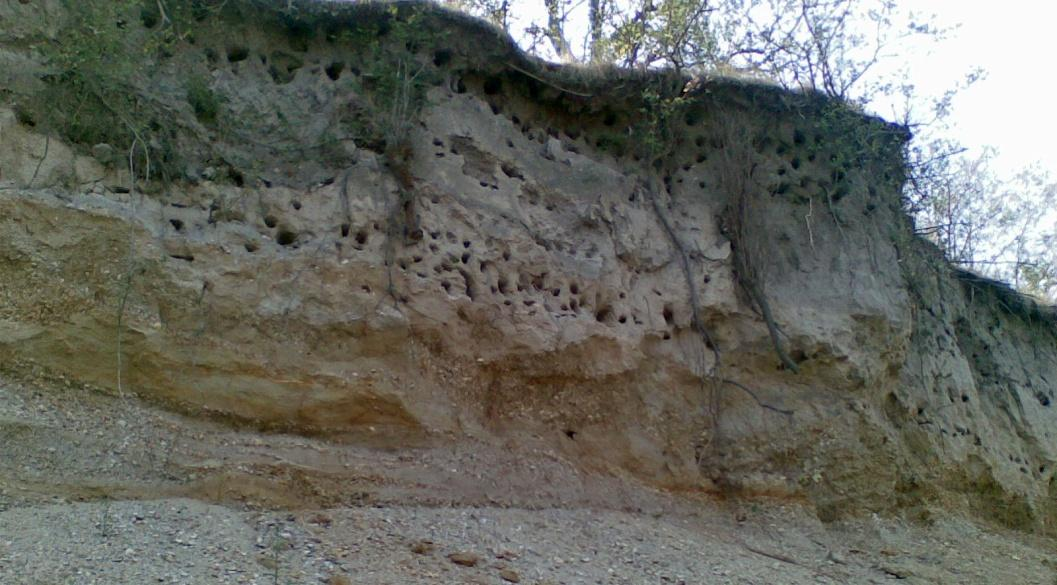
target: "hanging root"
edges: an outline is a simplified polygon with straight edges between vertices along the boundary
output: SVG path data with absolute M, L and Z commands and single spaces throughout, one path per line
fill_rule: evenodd
M 786 351 L 781 339 L 781 333 L 764 290 L 764 278 L 756 261 L 758 253 L 745 229 L 749 223 L 748 195 L 743 192 L 736 196 L 731 219 L 728 223 L 733 252 L 735 271 L 740 286 L 755 305 L 766 324 L 775 351 L 785 369 L 799 374 L 799 368 Z
M 708 330 L 700 320 L 700 307 L 696 283 L 693 277 L 689 254 L 668 219 L 656 195 L 656 189 L 648 188 L 645 194 L 652 206 L 656 216 L 663 227 L 679 258 L 681 267 L 689 290 L 691 311 L 691 327 L 701 338 L 706 347 L 712 351 L 714 359 L 713 365 L 709 373 L 710 378 L 716 376 L 720 367 L 721 355 L 720 350 Z
M 726 234 L 731 241 L 736 280 L 764 320 L 777 356 L 786 369 L 799 374 L 798 367 L 785 350 L 781 338 L 781 333 L 768 300 L 765 289 L 766 276 L 761 261 L 765 253 L 761 249 L 762 240 L 750 226 L 759 224 L 762 219 L 753 217 L 751 205 L 760 188 L 753 177 L 757 167 L 754 161 L 755 153 L 745 141 L 739 138 L 745 132 L 731 121 L 723 127 L 723 161 L 719 168 L 719 180 L 721 187 L 731 199 L 723 223 Z
M 759 407 L 781 414 L 789 416 L 793 415 L 794 411 L 777 407 L 763 401 L 758 397 L 756 393 L 747 387 L 735 381 L 725 378 L 721 380 L 724 384 L 730 385 L 741 390 L 747 394 L 756 402 Z
M 393 266 L 396 261 L 396 248 L 398 239 L 405 245 L 421 240 L 423 235 L 418 209 L 415 184 L 410 168 L 412 153 L 409 140 L 406 136 L 399 138 L 386 149 L 385 154 L 386 163 L 397 184 L 397 200 L 390 210 L 387 224 L 385 254 L 385 262 L 387 269 L 387 292 L 398 306 L 402 299 L 397 291 L 393 274 Z

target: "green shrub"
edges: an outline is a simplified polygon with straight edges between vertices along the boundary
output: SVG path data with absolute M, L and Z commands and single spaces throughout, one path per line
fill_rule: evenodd
M 66 25 L 60 28 L 56 38 L 40 47 L 51 71 L 44 79 L 46 90 L 29 105 L 37 122 L 55 129 L 75 143 L 90 144 L 105 142 L 120 147 L 128 147 L 147 126 L 133 83 L 144 62 L 132 47 L 126 29 L 138 2 L 131 0 L 120 0 L 112 2 L 67 2 L 68 18 Z
M 209 86 L 205 78 L 197 75 L 189 79 L 186 86 L 187 100 L 199 122 L 207 126 L 215 126 L 223 102 L 222 97 L 217 95 Z

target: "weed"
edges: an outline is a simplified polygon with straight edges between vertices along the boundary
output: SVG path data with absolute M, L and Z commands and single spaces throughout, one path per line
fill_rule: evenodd
M 205 78 L 200 76 L 193 76 L 186 81 L 187 100 L 199 122 L 207 126 L 212 126 L 216 125 L 218 114 L 224 101 L 209 86 Z
M 367 101 L 367 114 L 352 121 L 363 142 L 384 153 L 391 159 L 398 158 L 406 146 L 413 123 L 425 105 L 427 89 L 437 81 L 436 67 L 420 54 L 440 42 L 443 34 L 422 28 L 422 15 L 416 6 L 400 7 L 394 5 L 387 7 L 384 19 L 368 19 L 341 33 L 337 39 L 343 44 L 363 52 L 363 69 L 360 77 L 361 89 Z
M 131 0 L 105 3 L 89 2 L 68 2 L 69 24 L 61 28 L 55 40 L 40 47 L 52 71 L 44 80 L 47 88 L 34 115 L 37 120 L 54 127 L 74 142 L 89 144 L 104 142 L 126 147 L 145 130 L 146 125 L 135 90 L 133 81 L 142 66 L 142 61 L 130 45 L 131 41 L 125 31 L 129 17 L 137 3 Z
M 274 531 L 269 550 L 271 554 L 269 566 L 272 570 L 272 581 L 273 585 L 278 585 L 281 566 L 281 554 L 287 547 L 286 539 L 279 533 L 279 524 L 275 524 Z
M 677 95 L 665 86 L 669 79 L 658 76 L 656 84 L 647 85 L 641 92 L 642 104 L 640 109 L 641 119 L 635 133 L 640 139 L 639 147 L 640 153 L 651 165 L 667 157 L 675 145 L 675 120 L 681 118 L 689 101 L 681 95 Z

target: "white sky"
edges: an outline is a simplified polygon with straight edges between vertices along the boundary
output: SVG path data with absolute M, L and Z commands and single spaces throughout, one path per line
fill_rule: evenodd
M 953 85 L 971 69 L 978 66 L 986 70 L 986 78 L 961 93 L 954 101 L 951 119 L 951 135 L 967 145 L 978 149 L 988 144 L 999 148 L 998 167 L 1007 173 L 1037 161 L 1057 176 L 1057 80 L 1050 61 L 1057 53 L 1054 47 L 1054 27 L 1057 22 L 1057 3 L 1050 0 L 1009 0 L 999 3 L 976 0 L 902 0 L 901 6 L 925 14 L 934 14 L 939 25 L 961 25 L 950 37 L 932 46 L 930 53 L 905 56 L 907 63 L 906 73 L 917 86 L 929 93 L 939 93 Z

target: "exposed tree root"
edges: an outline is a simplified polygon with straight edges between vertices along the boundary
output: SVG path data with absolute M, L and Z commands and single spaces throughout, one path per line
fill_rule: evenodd
M 794 411 L 787 409 L 783 409 L 772 405 L 761 400 L 754 391 L 743 385 L 735 381 L 724 378 L 721 381 L 726 384 L 733 386 L 743 391 L 751 397 L 756 402 L 759 407 L 788 416 L 792 416 Z
M 730 222 L 731 238 L 734 248 L 734 263 L 738 282 L 759 311 L 764 320 L 775 351 L 784 367 L 794 373 L 799 373 L 799 368 L 787 353 L 781 339 L 781 334 L 763 287 L 762 278 L 754 261 L 754 254 L 745 232 L 745 225 L 749 221 L 747 217 L 745 195 L 737 201 L 734 213 L 737 217 Z
M 775 351 L 784 367 L 795 373 L 799 373 L 799 368 L 786 352 L 781 339 L 781 334 L 765 292 L 765 275 L 762 271 L 760 243 L 749 228 L 757 218 L 752 217 L 750 205 L 754 195 L 756 165 L 753 161 L 754 153 L 738 139 L 738 129 L 732 126 L 726 129 L 727 134 L 724 151 L 725 162 L 721 165 L 720 183 L 731 199 L 724 223 L 725 230 L 731 241 L 736 279 L 765 322 Z
M 696 282 L 693 276 L 689 256 L 684 245 L 673 228 L 656 196 L 656 180 L 652 178 L 650 188 L 646 189 L 646 198 L 650 201 L 656 216 L 663 227 L 679 258 L 681 267 L 689 290 L 691 313 L 691 327 L 701 338 L 706 347 L 713 352 L 714 361 L 708 376 L 715 377 L 718 373 L 721 361 L 721 355 L 720 350 L 708 330 L 701 321 L 700 314 L 700 306 Z

